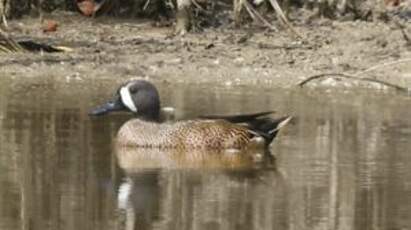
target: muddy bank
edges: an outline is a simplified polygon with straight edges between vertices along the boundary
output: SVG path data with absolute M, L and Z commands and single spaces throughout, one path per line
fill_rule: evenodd
M 263 84 L 265 86 L 293 87 L 302 80 L 313 75 L 323 73 L 342 73 L 355 74 L 371 67 L 404 59 L 411 58 L 411 48 L 407 47 L 401 31 L 395 25 L 357 21 L 351 22 L 338 22 L 327 20 L 319 20 L 310 25 L 296 26 L 297 31 L 305 37 L 304 41 L 294 39 L 287 31 L 271 32 L 258 29 L 233 29 L 228 27 L 190 34 L 183 37 L 170 37 L 172 27 L 153 27 L 152 21 L 136 20 L 124 20 L 109 18 L 88 19 L 66 13 L 53 17 L 59 24 L 58 32 L 44 34 L 37 19 L 28 18 L 10 23 L 13 36 L 19 38 L 34 38 L 34 40 L 73 47 L 74 51 L 69 53 L 41 54 L 17 54 L 0 56 L 0 75 L 18 78 L 52 76 L 59 80 L 115 79 L 122 80 L 135 77 L 145 77 L 162 81 L 196 83 L 215 83 L 223 85 Z M 406 87 L 411 88 L 411 60 L 375 69 L 362 76 L 379 79 Z M 343 86 L 356 86 L 358 83 L 349 80 L 337 81 L 325 79 L 314 81 L 308 85 Z

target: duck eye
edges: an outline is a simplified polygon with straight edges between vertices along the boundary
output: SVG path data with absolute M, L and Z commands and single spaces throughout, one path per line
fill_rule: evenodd
M 115 98 L 120 97 L 120 90 L 122 89 L 119 89 L 115 92 L 114 97 Z
M 128 89 L 130 93 L 131 94 L 133 94 L 137 93 L 138 89 L 138 88 L 133 86 L 129 86 Z

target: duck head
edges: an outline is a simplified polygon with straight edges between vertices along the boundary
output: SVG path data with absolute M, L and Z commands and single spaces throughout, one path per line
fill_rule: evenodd
M 116 111 L 126 111 L 130 112 L 134 114 L 141 119 L 155 121 L 159 120 L 160 112 L 160 101 L 159 94 L 155 86 L 151 83 L 147 81 L 141 80 L 132 80 L 120 86 L 116 93 L 111 100 L 104 104 L 90 111 L 89 115 L 94 116 L 104 115 Z

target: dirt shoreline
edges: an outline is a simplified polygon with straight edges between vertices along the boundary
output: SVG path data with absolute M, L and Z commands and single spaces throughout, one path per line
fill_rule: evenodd
M 28 18 L 10 22 L 13 36 L 19 38 L 34 38 L 34 40 L 74 47 L 74 52 L 49 54 L 17 54 L 0 56 L 0 75 L 6 76 L 40 77 L 46 75 L 56 76 L 64 81 L 68 79 L 116 79 L 121 80 L 138 77 L 144 77 L 164 81 L 195 84 L 202 83 L 212 83 L 224 85 L 260 85 L 268 87 L 274 86 L 287 88 L 295 87 L 297 83 L 310 76 L 323 73 L 343 73 L 354 74 L 374 66 L 406 59 L 410 60 L 376 69 L 360 76 L 382 80 L 411 89 L 411 47 L 407 47 L 401 31 L 395 26 L 390 24 L 357 21 L 351 22 L 341 22 L 326 20 L 320 20 L 311 25 L 297 26 L 296 29 L 305 37 L 305 41 L 298 41 L 284 30 L 277 32 L 270 32 L 259 29 L 232 29 L 228 28 L 210 29 L 200 33 L 189 34 L 184 37 L 170 37 L 171 28 L 154 27 L 150 21 L 106 18 L 90 19 L 79 16 L 63 14 L 52 18 L 60 24 L 57 32 L 44 34 L 41 30 L 41 26 L 36 18 Z M 309 86 L 342 87 L 363 86 L 382 87 L 378 84 L 363 84 L 350 80 L 337 81 L 325 78 L 311 82 Z

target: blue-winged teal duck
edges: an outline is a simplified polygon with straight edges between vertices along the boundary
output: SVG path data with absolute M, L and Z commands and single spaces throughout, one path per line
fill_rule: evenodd
M 107 103 L 91 111 L 89 115 L 102 115 L 114 111 L 119 111 L 123 110 L 131 112 L 136 115 L 136 119 L 132 119 L 125 123 L 120 129 L 117 135 L 117 146 L 125 146 L 155 148 L 201 149 L 232 150 L 244 150 L 250 148 L 263 148 L 268 146 L 276 136 L 279 130 L 291 120 L 291 116 L 287 116 L 276 119 L 266 117 L 274 112 L 265 112 L 245 115 L 225 116 L 205 116 L 194 120 L 178 121 L 174 123 L 164 123 L 160 122 L 160 99 L 159 94 L 154 85 L 149 82 L 142 80 L 133 80 L 121 86 L 117 91 L 114 98 Z

